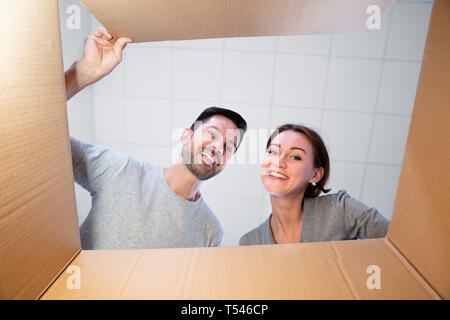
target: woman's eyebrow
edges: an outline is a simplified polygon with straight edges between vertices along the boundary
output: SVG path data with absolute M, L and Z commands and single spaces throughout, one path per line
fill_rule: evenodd
M 306 155 L 307 153 L 304 149 L 297 147 L 292 147 L 289 149 L 294 150 L 300 150 L 304 152 Z M 280 144 L 270 144 L 271 147 L 272 145 L 275 146 L 280 147 Z
M 297 147 L 291 147 L 291 150 L 300 150 L 304 152 L 306 155 L 307 153 L 304 149 Z

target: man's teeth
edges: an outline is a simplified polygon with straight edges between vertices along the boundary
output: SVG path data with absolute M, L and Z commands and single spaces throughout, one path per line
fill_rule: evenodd
M 288 177 L 284 175 L 274 172 L 270 172 L 269 175 L 280 178 L 284 179 L 288 179 Z
M 215 159 L 210 155 L 204 152 L 201 153 L 201 154 L 208 158 L 213 164 L 215 161 Z

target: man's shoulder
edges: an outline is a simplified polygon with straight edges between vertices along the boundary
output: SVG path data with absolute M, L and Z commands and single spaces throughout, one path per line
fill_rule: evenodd
M 221 229 L 222 229 L 222 226 L 219 220 L 214 212 L 206 202 L 202 195 L 202 199 L 199 207 L 201 211 L 205 216 L 208 221 L 208 223 L 213 225 Z

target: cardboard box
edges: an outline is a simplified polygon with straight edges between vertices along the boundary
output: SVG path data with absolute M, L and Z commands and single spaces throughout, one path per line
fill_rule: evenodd
M 428 35 L 414 109 L 390 228 L 385 238 L 381 239 L 240 247 L 134 250 L 81 250 L 76 210 L 69 143 L 58 17 L 57 1 L 0 1 L 0 12 L 8 12 L 1 18 L 0 78 L 0 298 L 9 299 L 304 299 L 450 299 L 450 224 L 448 191 L 450 179 L 449 127 L 450 111 L 450 43 L 450 1 L 435 0 Z M 134 6 L 116 1 L 86 1 L 88 7 L 116 35 L 126 29 L 123 25 L 113 30 L 118 14 L 126 16 L 138 8 L 147 14 L 144 1 L 136 1 Z M 259 29 L 247 15 L 243 15 L 241 22 L 249 21 L 250 27 L 223 33 L 214 30 L 207 34 L 189 33 L 196 27 L 191 20 L 180 19 L 180 31 L 169 28 L 165 38 L 252 35 L 255 29 L 261 35 L 281 34 L 280 30 Z M 272 8 L 264 13 L 275 22 L 283 8 L 292 10 L 291 5 L 299 4 L 304 9 L 315 5 L 310 1 L 285 1 L 278 10 L 273 10 L 274 1 L 258 1 L 258 11 Z M 206 17 L 216 9 L 203 2 L 177 1 Z M 227 1 L 235 11 L 240 3 L 248 15 L 257 1 Z M 371 289 L 371 274 L 378 266 L 380 273 L 380 289 Z M 162 1 L 152 1 L 153 5 L 171 15 L 176 8 Z M 80 289 L 70 287 L 74 276 L 73 266 L 79 267 Z M 134 34 L 123 31 L 126 35 L 135 35 L 147 41 L 147 32 Z M 236 20 L 223 20 L 223 24 L 234 29 Z M 319 13 L 326 9 L 322 5 L 327 1 L 315 1 Z M 353 7 L 346 4 L 342 12 L 351 12 Z M 291 31 L 300 33 L 311 25 L 306 23 L 304 29 Z M 209 0 L 217 6 L 221 2 Z M 313 28 L 307 32 L 319 32 Z M 179 34 L 184 29 L 191 31 Z

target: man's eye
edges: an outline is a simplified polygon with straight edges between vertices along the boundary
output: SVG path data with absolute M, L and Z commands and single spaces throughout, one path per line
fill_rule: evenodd
M 297 160 L 301 160 L 302 159 L 298 156 L 292 156 L 293 159 Z
M 271 154 L 275 154 L 276 156 L 277 152 L 274 150 L 269 150 L 268 153 Z

